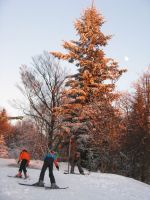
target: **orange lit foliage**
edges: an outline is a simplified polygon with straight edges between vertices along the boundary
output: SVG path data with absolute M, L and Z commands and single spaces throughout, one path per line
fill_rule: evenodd
M 1 112 L 0 110 L 0 157 L 5 158 L 9 157 L 8 156 L 8 150 L 6 144 L 6 139 L 8 135 L 9 135 L 11 130 L 11 126 L 8 121 L 8 117 L 5 109 L 4 108 Z
M 58 109 L 60 113 L 63 117 L 63 124 L 62 128 L 69 134 L 80 134 L 81 127 L 87 129 L 86 124 L 90 119 L 91 114 L 94 110 L 92 108 L 94 102 L 97 106 L 98 104 L 101 109 L 101 119 L 104 111 L 108 113 L 103 115 L 108 119 L 109 115 L 109 110 L 107 107 L 113 110 L 111 104 L 115 100 L 117 96 L 114 92 L 115 87 L 115 83 L 126 70 L 120 70 L 117 62 L 110 58 L 105 57 L 103 49 L 107 44 L 108 40 L 112 37 L 109 35 L 104 35 L 101 31 L 101 27 L 104 22 L 103 16 L 97 12 L 96 8 L 92 6 L 91 8 L 86 9 L 83 15 L 80 19 L 76 20 L 75 25 L 76 32 L 79 37 L 77 41 L 64 42 L 63 46 L 67 51 L 69 53 L 51 52 L 54 56 L 60 59 L 68 61 L 69 63 L 73 63 L 77 67 L 78 73 L 67 77 L 66 85 L 69 88 L 65 90 L 62 97 L 64 104 Z M 102 123 L 104 123 L 103 118 Z
M 11 126 L 8 120 L 8 118 L 7 113 L 5 109 L 4 108 L 1 112 L 0 110 L 0 135 L 4 135 L 4 136 L 8 135 L 11 130 Z

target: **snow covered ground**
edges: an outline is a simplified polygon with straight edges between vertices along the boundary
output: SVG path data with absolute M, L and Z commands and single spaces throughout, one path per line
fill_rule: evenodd
M 70 174 L 66 175 L 63 173 L 66 168 L 67 170 L 67 165 L 64 163 L 60 163 L 60 171 L 54 170 L 54 174 L 56 179 L 56 183 L 60 186 L 69 186 L 69 188 L 64 190 L 45 190 L 44 188 L 40 188 L 23 186 L 18 184 L 19 182 L 24 183 L 33 183 L 37 181 L 39 176 L 42 163 L 41 161 L 32 161 L 31 164 L 32 169 L 27 169 L 30 176 L 28 180 L 13 178 L 8 177 L 8 175 L 14 175 L 18 172 L 18 168 L 14 166 L 16 165 L 16 161 L 12 159 L 0 159 L 0 200 L 150 200 L 150 186 L 148 185 L 130 178 L 125 177 L 112 174 L 96 173 L 92 173 L 89 175 L 72 175 Z M 45 176 L 45 185 L 49 186 L 50 184 L 48 176 L 48 170 Z

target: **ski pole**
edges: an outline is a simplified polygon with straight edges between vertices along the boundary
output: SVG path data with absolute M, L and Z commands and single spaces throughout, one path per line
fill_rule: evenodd
M 70 159 L 71 149 L 71 139 L 70 137 L 69 146 L 68 159 L 68 172 L 69 174 L 70 162 L 69 164 Z

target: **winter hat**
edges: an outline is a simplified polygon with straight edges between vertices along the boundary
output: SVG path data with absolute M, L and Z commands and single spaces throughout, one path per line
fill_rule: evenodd
M 27 151 L 24 147 L 22 151 L 24 152 L 28 152 Z

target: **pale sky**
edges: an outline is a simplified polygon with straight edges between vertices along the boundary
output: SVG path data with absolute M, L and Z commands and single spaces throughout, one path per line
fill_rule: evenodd
M 0 108 L 4 107 L 8 111 L 9 115 L 17 115 L 21 113 L 12 107 L 9 102 L 15 99 L 21 99 L 21 92 L 17 89 L 16 84 L 20 83 L 19 67 L 23 64 L 30 64 L 32 57 L 43 53 L 44 50 L 49 51 L 62 51 L 62 41 L 64 40 L 68 41 L 76 38 L 74 26 L 74 21 L 80 17 L 84 10 L 91 5 L 92 0 L 0 0 Z M 115 59 L 119 64 L 121 68 L 127 68 L 128 72 L 119 79 L 117 88 L 120 90 L 130 90 L 133 82 L 142 74 L 148 65 L 150 65 L 150 0 L 95 0 L 95 5 L 97 9 L 104 17 L 106 21 L 102 29 L 103 33 L 108 34 L 112 34 L 113 38 L 109 42 L 107 46 L 104 50 L 107 56 Z

